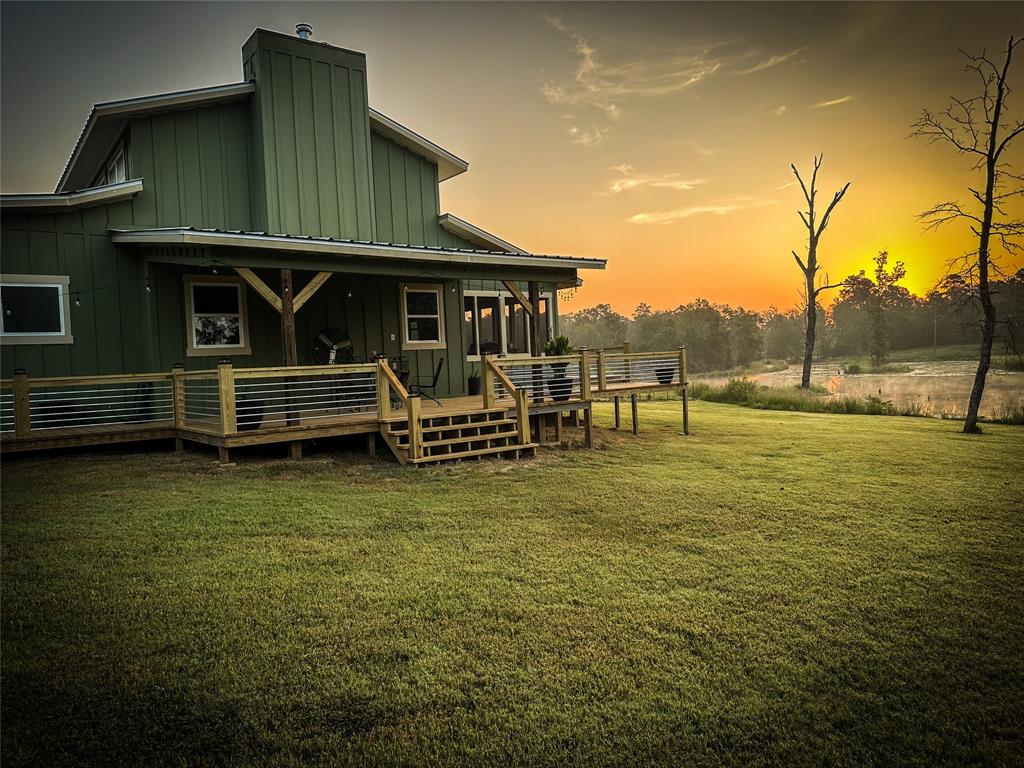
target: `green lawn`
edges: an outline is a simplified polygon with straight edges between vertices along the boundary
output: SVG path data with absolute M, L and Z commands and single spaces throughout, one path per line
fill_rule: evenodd
M 975 438 L 940 420 L 768 412 L 701 402 L 692 406 L 693 436 L 678 437 L 678 403 L 642 403 L 640 438 L 598 430 L 599 451 L 547 451 L 530 463 L 484 462 L 448 468 L 412 470 L 346 453 L 323 453 L 299 464 L 240 455 L 237 468 L 218 469 L 211 452 L 73 455 L 4 461 L 2 480 L 2 731 L 4 765 L 404 764 L 637 765 L 1020 765 L 1024 758 L 1024 429 L 992 426 Z

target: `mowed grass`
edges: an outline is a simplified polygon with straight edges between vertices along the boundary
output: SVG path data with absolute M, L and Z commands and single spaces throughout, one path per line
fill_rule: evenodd
M 693 435 L 679 437 L 678 402 L 641 403 L 641 436 L 599 430 L 596 451 L 545 451 L 531 463 L 490 461 L 439 469 L 406 469 L 353 454 L 325 453 L 299 463 L 240 455 L 235 468 L 217 469 L 211 452 L 73 455 L 4 461 L 2 480 L 2 705 L 4 765 L 202 765 L 398 764 L 411 765 L 1019 765 L 1024 758 L 1024 429 L 995 425 L 972 437 L 939 420 L 769 412 L 701 402 L 692 405 Z M 600 405 L 598 424 L 610 423 L 610 408 Z

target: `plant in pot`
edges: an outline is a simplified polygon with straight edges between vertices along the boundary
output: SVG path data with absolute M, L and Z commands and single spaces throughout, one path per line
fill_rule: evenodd
M 547 382 L 548 393 L 554 401 L 566 401 L 570 399 L 572 392 L 572 381 L 566 374 L 568 362 L 553 362 L 548 364 L 552 375 Z M 546 342 L 544 350 L 545 355 L 551 357 L 563 356 L 573 354 L 574 350 L 566 336 L 559 336 Z
M 468 377 L 468 395 L 479 395 L 481 392 L 481 379 L 479 371 L 473 370 Z

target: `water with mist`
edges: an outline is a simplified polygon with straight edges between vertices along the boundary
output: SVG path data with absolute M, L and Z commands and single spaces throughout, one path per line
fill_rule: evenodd
M 886 373 L 843 374 L 840 363 L 825 361 L 812 366 L 812 383 L 825 387 L 831 397 L 858 397 L 876 396 L 900 406 L 906 403 L 918 402 L 926 414 L 936 415 L 963 416 L 972 387 L 977 361 L 912 362 L 898 364 L 908 372 Z M 1024 372 L 991 369 L 988 376 L 980 413 L 984 416 L 998 416 L 1005 407 L 1020 403 L 1024 398 Z M 747 378 L 768 386 L 791 386 L 800 384 L 801 369 L 799 365 L 791 365 L 787 370 L 748 374 Z M 712 384 L 721 384 L 727 381 L 726 377 L 703 377 L 696 375 L 690 379 L 700 379 Z

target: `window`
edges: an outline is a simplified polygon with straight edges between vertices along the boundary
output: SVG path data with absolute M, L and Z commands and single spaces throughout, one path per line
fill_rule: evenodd
M 4 344 L 70 344 L 74 341 L 70 331 L 70 309 L 68 301 L 69 278 L 65 276 L 27 275 L 0 275 L 0 336 Z
M 122 138 L 114 148 L 95 178 L 92 186 L 103 186 L 127 181 L 128 175 L 128 150 L 126 138 Z
M 185 280 L 187 317 L 188 356 L 239 355 L 251 354 L 246 322 L 245 288 L 240 278 L 224 277 L 187 276 Z
M 466 353 L 468 358 L 477 358 L 481 353 L 485 354 L 509 356 L 525 356 L 530 354 L 530 318 L 522 304 L 506 291 L 466 291 L 464 299 L 464 317 L 463 324 Z M 542 295 L 539 305 L 539 315 L 541 343 L 546 343 L 551 337 L 553 330 L 553 317 L 550 311 L 551 293 Z
M 427 285 L 403 284 L 401 288 L 401 302 L 403 329 L 403 349 L 443 349 L 445 345 L 445 335 L 443 305 L 444 295 L 443 286 L 438 284 Z

